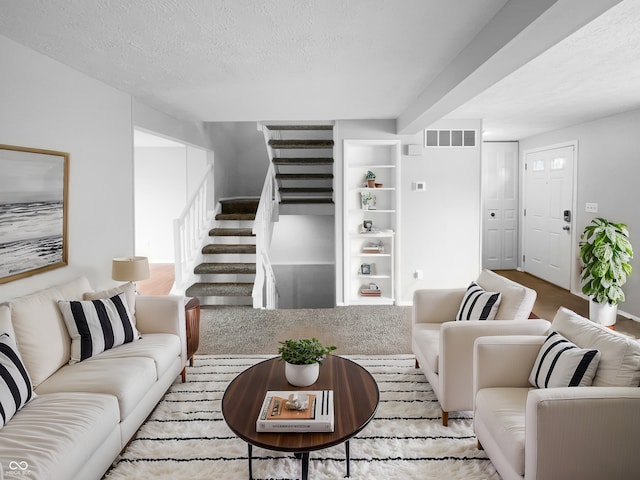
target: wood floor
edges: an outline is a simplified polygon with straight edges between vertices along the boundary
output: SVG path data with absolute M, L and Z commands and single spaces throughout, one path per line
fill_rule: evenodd
M 588 318 L 588 301 L 565 290 L 526 273 L 514 270 L 502 270 L 496 272 L 504 276 L 533 289 L 537 291 L 537 299 L 532 312 L 537 316 L 552 321 L 560 305 Z M 174 264 L 150 264 L 150 279 L 136 283 L 138 293 L 149 295 L 166 295 L 170 293 L 174 280 Z M 618 315 L 616 326 L 617 331 L 640 338 L 640 323 L 622 316 Z
M 542 280 L 527 273 L 514 270 L 501 270 L 496 272 L 521 284 L 533 289 L 537 292 L 537 299 L 532 312 L 537 316 L 552 321 L 559 307 L 563 306 L 585 317 L 589 316 L 589 311 L 588 301 L 566 290 Z M 636 338 L 640 338 L 640 323 L 628 318 L 618 315 L 615 330 L 632 336 Z
M 139 293 L 145 295 L 168 295 L 172 288 L 174 281 L 174 264 L 149 264 L 150 275 L 149 279 L 142 281 L 136 282 L 136 288 Z

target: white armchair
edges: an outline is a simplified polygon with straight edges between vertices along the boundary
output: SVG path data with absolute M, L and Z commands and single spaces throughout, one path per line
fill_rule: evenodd
M 470 411 L 473 407 L 473 346 L 476 338 L 489 335 L 545 335 L 548 331 L 550 322 L 539 319 L 528 319 L 536 298 L 536 292 L 530 289 L 488 270 L 483 270 L 475 282 L 487 291 L 502 293 L 502 298 L 494 320 L 486 321 L 454 321 L 467 288 L 451 289 L 424 289 L 415 291 L 413 300 L 412 350 L 416 358 L 416 368 L 421 367 L 441 405 L 443 425 L 448 426 L 449 411 Z
M 529 377 L 545 337 L 519 336 L 484 337 L 476 340 L 474 351 L 474 427 L 479 447 L 483 448 L 504 480 L 520 479 L 533 480 L 575 479 L 587 480 L 640 478 L 640 464 L 637 460 L 637 447 L 640 443 L 640 389 L 637 384 L 640 373 L 640 343 L 599 326 L 565 309 L 560 309 L 550 327 L 581 347 L 600 350 L 601 358 L 591 387 L 534 388 L 529 385 Z

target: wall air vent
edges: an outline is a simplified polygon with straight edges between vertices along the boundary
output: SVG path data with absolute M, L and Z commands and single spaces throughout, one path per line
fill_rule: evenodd
M 427 129 L 425 132 L 425 147 L 439 147 L 443 148 L 460 147 L 476 147 L 476 130 L 433 130 Z

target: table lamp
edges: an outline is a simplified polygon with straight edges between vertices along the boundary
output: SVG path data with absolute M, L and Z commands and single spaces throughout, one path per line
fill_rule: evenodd
M 133 256 L 135 257 L 130 257 L 114 258 L 112 261 L 112 279 L 119 281 L 128 281 L 134 283 L 137 281 L 150 278 L 148 259 L 147 257 Z

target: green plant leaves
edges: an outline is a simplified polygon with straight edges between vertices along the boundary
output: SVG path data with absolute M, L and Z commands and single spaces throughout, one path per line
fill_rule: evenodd
M 581 274 L 582 292 L 591 297 L 598 303 L 608 302 L 614 305 L 625 299 L 621 286 L 625 284 L 632 270 L 629 262 L 633 257 L 633 249 L 628 237 L 629 233 L 626 225 L 621 223 L 612 223 L 603 218 L 596 218 L 581 232 L 580 255 L 584 268 Z
M 290 339 L 283 342 L 279 342 L 281 345 L 278 350 L 281 359 L 289 363 L 300 365 L 318 363 L 322 364 L 322 359 L 337 348 L 334 346 L 325 347 L 315 338 L 311 339 L 297 339 L 299 340 Z
M 594 247 L 593 251 L 593 255 L 597 258 L 602 262 L 608 262 L 612 259 L 613 255 L 613 250 L 610 244 L 602 244 L 602 243 Z

